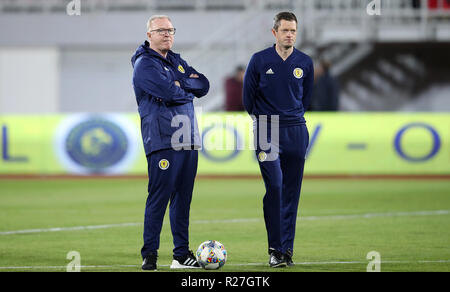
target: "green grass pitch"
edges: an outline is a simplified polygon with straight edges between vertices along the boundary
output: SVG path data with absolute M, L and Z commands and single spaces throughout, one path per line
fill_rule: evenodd
M 212 239 L 222 242 L 228 250 L 228 261 L 220 271 L 229 272 L 262 272 L 343 271 L 366 271 L 369 261 L 366 257 L 369 252 L 377 251 L 381 258 L 381 271 L 450 271 L 450 180 L 323 180 L 305 178 L 301 196 L 294 251 L 294 267 L 274 270 L 268 267 L 267 243 L 262 211 L 264 188 L 262 181 L 257 179 L 239 180 L 197 179 L 191 208 L 190 247 L 194 251 L 201 242 Z M 77 251 L 80 255 L 81 271 L 140 271 L 140 254 L 147 183 L 145 179 L 84 179 L 0 180 L 0 271 L 64 271 L 71 260 L 66 258 L 69 251 Z M 168 215 L 166 211 L 158 260 L 158 271 L 170 271 L 173 245 Z

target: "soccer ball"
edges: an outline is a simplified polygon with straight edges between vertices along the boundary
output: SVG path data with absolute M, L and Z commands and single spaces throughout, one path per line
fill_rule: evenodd
M 201 243 L 197 250 L 196 255 L 197 261 L 200 265 L 202 267 L 207 270 L 212 270 L 221 268 L 225 264 L 227 257 L 227 252 L 223 244 L 217 241 L 209 240 Z

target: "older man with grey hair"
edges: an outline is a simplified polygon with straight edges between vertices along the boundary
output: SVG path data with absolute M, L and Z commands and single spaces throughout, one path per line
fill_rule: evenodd
M 144 230 L 143 236 L 144 242 L 141 253 L 143 259 L 142 270 L 157 270 L 157 253 L 160 243 L 160 234 L 166 209 L 169 202 L 170 224 L 174 242 L 172 269 L 185 268 L 198 268 L 199 266 L 192 252 L 189 248 L 189 239 L 188 235 L 190 206 L 197 169 L 198 157 L 198 150 L 201 145 L 193 104 L 193 99 L 206 95 L 209 89 L 209 82 L 207 78 L 190 66 L 177 54 L 171 51 L 176 30 L 173 26 L 169 17 L 164 15 L 156 15 L 151 17 L 147 23 L 147 40 L 140 46 L 132 57 L 133 73 L 133 84 L 141 120 L 141 129 L 144 147 L 148 165 L 148 194 L 145 211 Z M 178 137 L 179 132 L 184 133 Z

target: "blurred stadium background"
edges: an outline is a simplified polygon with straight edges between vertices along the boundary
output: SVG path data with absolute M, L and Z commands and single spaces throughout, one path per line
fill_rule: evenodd
M 369 1 L 359 0 L 177 0 L 142 0 L 80 1 L 81 17 L 66 15 L 67 0 L 1 0 L 0 5 L 0 40 L 1 76 L 0 113 L 37 113 L 135 111 L 136 107 L 130 81 L 130 55 L 145 38 L 145 23 L 151 14 L 169 14 L 178 29 L 174 49 L 209 78 L 212 85 L 208 98 L 197 101 L 204 111 L 219 111 L 223 109 L 224 101 L 223 83 L 226 76 L 232 73 L 237 65 L 246 64 L 253 53 L 272 44 L 273 40 L 270 30 L 274 14 L 283 10 L 295 11 L 299 19 L 298 47 L 317 59 L 324 58 L 332 63 L 331 71 L 339 80 L 342 90 L 339 110 L 347 111 L 450 111 L 449 63 L 450 21 L 450 6 L 446 0 L 381 0 L 381 15 L 370 16 L 365 12 Z M 29 98 L 40 91 L 40 98 Z
M 250 180 L 260 175 L 252 152 L 239 143 L 249 144 L 247 114 L 226 112 L 225 80 L 230 77 L 238 66 L 247 64 L 252 54 L 273 44 L 272 19 L 280 11 L 293 11 L 300 21 L 296 47 L 313 57 L 317 69 L 322 60 L 327 63 L 339 96 L 337 107 L 324 112 L 321 104 L 307 115 L 311 139 L 307 163 L 303 203 L 312 207 L 307 215 L 366 214 L 371 211 L 392 212 L 429 212 L 439 218 L 432 225 L 422 224 L 418 232 L 437 239 L 428 253 L 417 248 L 398 270 L 407 270 L 417 258 L 438 261 L 430 270 L 448 270 L 450 257 L 448 224 L 450 179 L 450 0 L 109 0 L 0 0 L 0 186 L 1 226 L 3 266 L 28 266 L 34 263 L 43 267 L 67 262 L 63 255 L 52 261 L 37 257 L 30 264 L 26 259 L 32 246 L 22 246 L 10 231 L 127 222 L 140 222 L 144 204 L 146 167 L 140 135 L 140 123 L 131 81 L 132 73 L 130 58 L 134 51 L 145 39 L 146 22 L 152 14 L 168 14 L 177 30 L 174 48 L 192 66 L 209 77 L 211 88 L 208 95 L 196 101 L 204 143 L 214 143 L 230 135 L 235 144 L 233 149 L 201 151 L 199 165 L 199 178 L 213 176 L 211 180 L 200 182 L 198 197 L 207 199 L 215 185 L 227 176 L 230 184 L 255 195 L 255 202 L 262 200 L 261 180 Z M 80 211 L 86 219 L 71 220 L 32 201 L 44 213 L 36 212 L 26 199 L 31 194 L 54 203 L 56 208 L 70 208 L 62 201 L 73 202 L 68 190 L 86 186 L 85 193 L 95 189 L 96 195 L 74 203 L 82 210 L 87 207 L 82 202 L 98 203 L 105 199 L 101 185 L 109 192 L 110 181 L 82 180 L 79 184 L 60 180 L 64 187 L 49 178 L 110 174 L 137 178 L 142 195 L 132 197 L 133 205 L 103 210 L 124 216 L 106 216 Z M 372 208 L 365 208 L 364 203 L 321 210 L 325 201 L 308 201 L 308 192 L 329 199 L 327 204 L 333 204 L 333 194 L 370 193 L 377 185 L 372 197 L 364 197 Z M 390 191 L 383 191 L 383 183 L 364 181 L 348 184 L 337 179 L 350 177 L 374 178 L 380 180 L 396 178 L 388 183 Z M 317 261 L 358 258 L 353 253 L 341 254 L 337 252 L 308 259 Z M 412 197 L 396 205 L 389 205 L 407 184 Z M 404 260 L 399 246 L 386 253 L 394 260 Z M 79 2 L 81 15 L 68 15 L 68 5 Z M 222 208 L 212 213 L 196 213 L 196 221 L 210 219 L 211 214 L 221 214 Z M 126 251 L 135 252 L 140 248 L 138 242 L 123 242 Z M 327 248 L 330 242 L 318 236 L 315 248 Z M 371 15 L 370 3 L 380 3 L 380 14 Z M 48 184 L 18 179 L 31 178 L 48 178 Z M 248 213 L 222 215 L 226 221 Z M 138 253 L 122 260 L 134 265 Z M 392 226 L 392 236 L 397 232 L 392 222 L 382 221 L 383 226 Z M 228 241 L 239 251 L 239 238 Z M 141 237 L 139 224 L 130 236 Z M 124 191 L 136 183 L 132 182 L 116 189 Z M 231 117 L 233 129 L 222 126 Z M 308 178 L 334 179 L 313 183 Z M 351 205 L 357 195 L 343 198 Z M 24 259 L 16 261 L 12 254 L 22 254 Z M 416 187 L 411 179 L 421 179 L 421 185 Z M 61 244 L 56 248 L 67 252 L 69 247 Z M 380 205 L 371 201 L 381 194 Z M 369 252 L 367 245 L 361 244 L 360 249 Z M 90 261 L 94 266 L 99 264 L 96 257 Z M 231 201 L 222 205 L 236 208 Z M 240 178 L 251 178 L 241 185 Z M 203 234 L 194 241 L 205 241 Z M 429 191 L 438 185 L 436 193 Z M 23 219 L 29 213 L 29 220 Z

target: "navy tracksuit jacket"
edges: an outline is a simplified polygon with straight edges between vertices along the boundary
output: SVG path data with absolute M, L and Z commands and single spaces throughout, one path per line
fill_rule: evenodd
M 133 76 L 133 83 L 136 99 L 141 120 L 141 130 L 145 152 L 147 157 L 149 181 L 144 223 L 144 244 L 141 250 L 141 254 L 143 258 L 151 254 L 156 254 L 159 247 L 160 234 L 166 209 L 169 202 L 170 221 L 173 238 L 175 256 L 182 256 L 188 253 L 189 249 L 188 231 L 190 206 L 197 168 L 198 154 L 197 149 L 201 147 L 201 142 L 193 105 L 193 97 L 201 97 L 207 94 L 209 87 L 209 82 L 206 77 L 187 64 L 179 55 L 169 51 L 166 58 L 163 57 L 149 47 L 149 43 L 145 41 L 136 51 L 131 60 L 134 69 Z M 188 78 L 193 73 L 197 74 L 200 78 Z M 174 81 L 179 81 L 181 86 L 176 86 Z M 175 135 L 182 132 L 184 135 Z
M 309 141 L 309 136 L 304 117 L 304 113 L 309 107 L 314 80 L 314 74 L 313 63 L 310 57 L 294 48 L 293 53 L 284 61 L 276 52 L 275 45 L 253 55 L 248 65 L 244 80 L 243 99 L 244 106 L 248 113 L 254 117 L 255 125 L 256 153 L 266 190 L 263 202 L 264 216 L 268 238 L 268 247 L 284 253 L 289 249 L 293 252 L 296 222 L 306 153 Z M 274 152 L 267 153 L 266 147 L 261 145 L 259 137 L 266 134 L 259 130 L 262 123 L 267 119 L 267 139 L 262 140 L 271 143 Z M 278 116 L 278 126 L 271 128 L 271 122 L 277 119 L 271 116 Z M 278 130 L 278 142 L 272 135 L 274 130 Z

